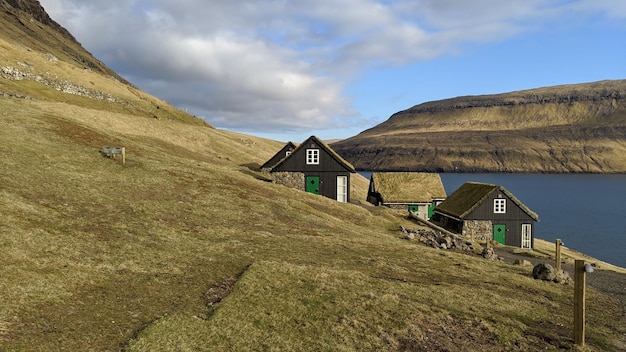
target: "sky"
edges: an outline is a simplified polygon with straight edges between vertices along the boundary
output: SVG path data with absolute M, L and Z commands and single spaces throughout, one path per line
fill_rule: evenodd
M 324 140 L 348 138 L 387 120 L 392 114 L 421 103 L 467 95 L 495 94 L 556 85 L 591 82 L 609 79 L 626 79 L 626 0 L 318 0 L 312 1 L 268 0 L 39 0 L 41 5 L 53 19 L 71 32 L 84 48 L 137 87 L 197 116 L 218 128 L 283 141 L 301 142 L 313 134 Z

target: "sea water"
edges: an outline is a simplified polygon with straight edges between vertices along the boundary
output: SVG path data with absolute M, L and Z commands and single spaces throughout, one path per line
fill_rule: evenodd
M 491 183 L 503 186 L 510 191 L 524 204 L 539 215 L 539 221 L 535 227 L 535 237 L 552 242 L 560 238 L 566 247 L 576 250 L 606 262 L 626 268 L 626 175 L 570 174 L 477 174 L 465 173 L 459 174 L 441 173 L 441 177 L 447 194 L 451 194 L 464 183 L 470 181 Z M 369 179 L 371 172 L 358 172 Z

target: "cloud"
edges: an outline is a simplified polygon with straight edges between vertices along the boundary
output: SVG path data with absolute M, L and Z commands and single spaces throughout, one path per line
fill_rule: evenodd
M 475 0 L 470 8 L 465 0 L 411 0 L 381 1 L 371 0 L 266 1 L 200 0 L 40 0 L 51 17 L 64 26 L 89 50 L 123 76 L 141 88 L 197 115 L 218 127 L 249 132 L 301 131 L 313 128 L 335 128 L 361 120 L 345 91 L 350 82 L 370 68 L 391 65 L 398 66 L 456 52 L 464 45 L 504 40 L 518 34 L 544 26 L 565 11 L 580 12 L 590 8 L 600 12 L 610 10 L 593 0 L 562 2 L 547 0 L 510 1 L 496 0 Z M 621 1 L 610 2 L 622 9 Z

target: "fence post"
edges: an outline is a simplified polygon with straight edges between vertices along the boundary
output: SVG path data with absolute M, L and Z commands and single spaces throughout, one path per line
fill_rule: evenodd
M 575 260 L 575 265 L 574 270 L 575 274 L 574 299 L 574 343 L 580 346 L 584 346 L 585 342 L 585 281 L 586 270 L 584 260 Z
M 563 243 L 562 242 L 559 238 L 558 240 L 557 238 L 555 246 L 556 245 L 555 265 L 556 271 L 561 270 L 561 247 Z

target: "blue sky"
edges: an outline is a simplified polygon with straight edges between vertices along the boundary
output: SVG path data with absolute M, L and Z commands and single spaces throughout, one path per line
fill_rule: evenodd
M 39 0 L 51 17 L 65 27 L 94 55 L 138 87 L 202 118 L 218 128 L 285 141 L 302 141 L 312 134 L 324 139 L 348 138 L 383 121 L 396 112 L 424 102 L 466 95 L 494 94 L 555 85 L 590 82 L 608 79 L 626 79 L 626 1 L 618 0 L 329 0 L 307 1 L 270 0 L 263 1 L 205 0 Z

